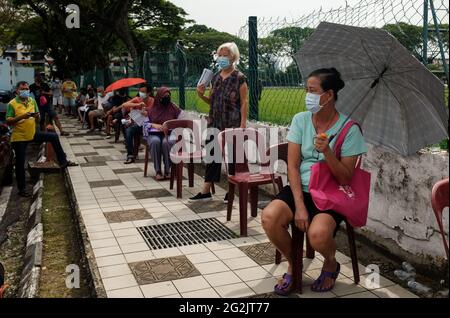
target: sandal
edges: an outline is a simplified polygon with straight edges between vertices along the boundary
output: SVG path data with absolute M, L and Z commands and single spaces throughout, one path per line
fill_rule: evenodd
M 335 272 L 329 272 L 322 270 L 320 275 L 311 286 L 311 290 L 315 292 L 319 292 L 321 293 L 330 291 L 334 288 L 335 284 L 340 272 L 340 265 L 338 261 L 337 263 L 337 267 Z M 334 280 L 333 284 L 328 288 L 324 289 L 325 288 L 322 288 L 324 282 L 326 278 L 330 278 Z
M 163 181 L 165 179 L 163 175 L 161 173 L 157 173 L 155 177 L 156 180 L 159 181 Z
M 282 278 L 282 279 L 278 284 L 274 286 L 274 292 L 278 295 L 283 296 L 287 296 L 292 292 L 293 286 L 293 277 L 291 274 L 285 273 Z

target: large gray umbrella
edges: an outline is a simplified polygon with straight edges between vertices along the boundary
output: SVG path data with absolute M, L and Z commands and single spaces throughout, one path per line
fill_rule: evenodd
M 341 74 L 346 86 L 339 94 L 337 109 L 362 124 L 365 138 L 370 143 L 391 149 L 403 155 L 410 155 L 422 148 L 438 142 L 448 137 L 448 111 L 444 104 L 444 87 L 442 82 L 436 77 L 390 34 L 383 30 L 354 27 L 344 25 L 322 22 L 296 55 L 301 74 L 305 78 L 313 71 L 320 68 L 335 67 Z

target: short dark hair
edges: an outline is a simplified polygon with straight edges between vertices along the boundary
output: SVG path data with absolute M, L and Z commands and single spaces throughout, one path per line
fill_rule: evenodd
M 139 90 L 140 89 L 145 87 L 147 89 L 147 93 L 152 97 L 154 97 L 154 90 L 152 85 L 150 84 L 142 84 L 139 86 Z
M 29 85 L 29 83 L 25 81 L 19 81 L 18 83 L 17 81 L 16 88 L 17 89 L 19 89 L 20 86 L 25 85 Z
M 321 83 L 321 87 L 324 91 L 333 90 L 335 100 L 339 99 L 338 98 L 338 92 L 345 87 L 345 82 L 341 79 L 341 75 L 336 68 L 324 68 L 313 71 L 309 74 L 308 78 L 313 77 L 318 77 Z

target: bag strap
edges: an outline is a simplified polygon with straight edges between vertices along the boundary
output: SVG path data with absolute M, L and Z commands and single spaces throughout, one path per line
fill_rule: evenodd
M 340 161 L 341 157 L 341 149 L 349 130 L 353 125 L 357 125 L 362 133 L 362 129 L 359 123 L 355 122 L 357 121 L 350 120 L 343 128 L 341 132 L 339 134 L 333 149 L 336 156 Z M 357 167 L 360 167 L 361 163 L 361 155 L 358 160 Z

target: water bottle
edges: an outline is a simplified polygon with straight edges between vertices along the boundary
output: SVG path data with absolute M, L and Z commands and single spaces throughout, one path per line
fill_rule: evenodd
M 403 281 L 406 280 L 410 281 L 410 280 L 414 281 L 415 273 L 413 272 L 408 272 L 401 270 L 395 270 L 394 273 L 394 275 L 398 278 Z
M 409 263 L 407 262 L 403 262 L 402 264 L 402 268 L 407 272 L 412 273 L 410 272 L 415 272 L 415 268 Z
M 408 284 L 408 287 L 417 292 L 420 293 L 424 294 L 429 293 L 431 292 L 431 288 L 425 286 L 415 281 L 408 281 L 407 286 Z

